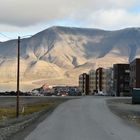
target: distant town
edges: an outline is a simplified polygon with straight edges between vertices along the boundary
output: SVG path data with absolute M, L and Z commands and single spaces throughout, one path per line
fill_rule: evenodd
M 140 58 L 137 58 L 134 60 L 129 64 L 122 63 L 116 64 L 115 64 L 110 68 L 106 68 L 100 67 L 95 70 L 90 70 L 89 73 L 83 73 L 79 75 L 79 86 L 67 86 L 63 85 L 59 86 L 50 86 L 46 84 L 45 84 L 41 87 L 31 90 L 33 91 L 27 92 L 20 92 L 20 95 L 27 96 L 79 96 L 88 95 L 107 96 L 132 96 L 132 102 L 135 103 L 140 102 L 140 97 L 137 93 L 140 87 L 140 77 L 139 73 L 140 69 Z M 10 92 L 0 93 L 0 95 L 16 95 L 16 92 L 12 91 Z
M 113 96 L 132 96 L 132 103 L 140 103 L 140 94 L 138 94 L 140 86 L 140 59 L 138 58 L 134 60 L 129 64 L 115 64 L 114 63 L 113 68 L 103 69 L 105 68 L 100 67 L 95 70 L 90 70 L 88 74 L 86 73 L 81 74 L 79 77 L 79 88 L 83 95 L 94 95 Z
M 52 87 L 47 85 L 44 85 L 40 88 L 32 90 L 32 95 L 43 96 L 77 96 L 88 95 L 107 96 L 131 96 L 133 97 L 132 100 L 133 103 L 139 103 L 140 101 L 140 97 L 137 93 L 140 87 L 140 78 L 139 74 L 140 68 L 140 59 L 138 58 L 134 60 L 129 64 L 122 63 L 118 64 L 114 64 L 112 68 L 108 68 L 106 69 L 102 67 L 100 67 L 95 70 L 90 70 L 89 73 L 83 73 L 79 75 L 79 86 L 56 86 Z

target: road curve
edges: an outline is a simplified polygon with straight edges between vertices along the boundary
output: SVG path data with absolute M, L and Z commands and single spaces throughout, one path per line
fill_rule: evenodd
M 53 113 L 41 123 L 37 126 L 37 128 L 28 135 L 25 139 L 26 140 L 140 140 L 140 129 L 132 125 L 127 123 L 112 113 L 111 112 L 106 105 L 106 99 L 101 97 L 83 97 L 85 98 L 71 100 L 59 105 Z

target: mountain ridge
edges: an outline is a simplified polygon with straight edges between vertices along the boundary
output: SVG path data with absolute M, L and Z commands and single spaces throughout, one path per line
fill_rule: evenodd
M 21 83 L 37 83 L 33 86 L 39 86 L 36 84 L 43 84 L 43 82 L 47 82 L 49 84 L 65 84 L 78 85 L 78 75 L 83 72 L 86 72 L 90 69 L 95 69 L 100 66 L 105 67 L 105 68 L 110 67 L 115 63 L 129 63 L 135 58 L 140 56 L 140 28 L 129 28 L 113 31 L 107 31 L 99 29 L 82 28 L 68 27 L 58 26 L 54 26 L 47 29 L 36 34 L 29 38 L 21 39 L 20 51 L 21 53 Z M 16 74 L 17 40 L 11 40 L 0 43 L 0 83 L 12 83 L 16 82 Z

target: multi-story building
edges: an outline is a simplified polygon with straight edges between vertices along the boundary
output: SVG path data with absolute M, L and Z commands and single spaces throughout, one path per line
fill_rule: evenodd
M 138 60 L 138 58 L 134 60 L 130 63 L 130 86 L 131 90 L 133 88 L 140 88 L 140 57 Z
M 82 94 L 89 95 L 89 75 L 85 73 L 84 73 L 80 75 L 79 78 L 79 88 L 82 93 Z
M 96 87 L 96 75 L 95 70 L 90 70 L 89 73 L 89 94 L 92 95 L 95 93 Z
M 130 78 L 130 65 L 128 64 L 114 64 L 113 67 L 113 86 L 115 93 L 116 96 L 129 96 L 130 94 L 130 88 L 129 84 Z
M 130 65 L 130 86 L 132 97 L 132 103 L 135 104 L 136 103 L 140 104 L 140 73 L 139 75 L 140 69 L 140 58 L 137 58 L 131 62 Z
M 105 92 L 106 86 L 106 76 L 105 69 L 104 69 L 100 67 L 97 69 L 96 70 L 96 92 L 102 92 L 100 91 Z
M 106 94 L 107 94 L 107 90 L 108 86 L 107 81 L 108 83 L 108 76 L 107 78 L 108 73 L 108 69 L 104 69 L 103 67 L 102 72 L 102 91 Z
M 99 67 L 96 71 L 96 81 L 95 79 L 96 83 L 95 81 L 96 88 L 96 92 L 102 92 L 108 95 L 112 95 L 112 91 L 113 85 L 112 86 L 113 82 L 112 73 L 113 70 L 111 68 L 109 69 L 105 69 L 100 67 L 100 69 Z
M 106 91 L 107 95 L 113 96 L 114 95 L 113 88 L 113 68 L 109 68 L 108 70 L 107 68 L 105 74 L 106 72 Z

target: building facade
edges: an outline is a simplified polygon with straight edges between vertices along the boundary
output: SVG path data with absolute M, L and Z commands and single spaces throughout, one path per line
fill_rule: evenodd
M 140 71 L 140 59 L 136 58 L 138 59 L 133 60 L 130 64 L 130 86 L 131 90 L 133 88 L 140 88 L 140 73 L 139 75 Z
M 107 95 L 112 95 L 113 93 L 113 77 L 112 72 L 113 74 L 113 69 L 111 68 L 106 69 L 102 68 L 98 68 L 96 71 L 96 81 L 95 79 L 96 83 L 95 81 L 96 88 L 96 92 L 102 92 L 106 94 Z
M 89 75 L 85 73 L 84 73 L 80 75 L 79 78 L 79 88 L 82 93 L 82 94 L 89 95 Z
M 113 88 L 115 92 L 115 96 L 130 96 L 130 85 L 129 87 L 130 81 L 130 65 L 128 64 L 114 64 L 113 67 Z
M 106 69 L 99 67 L 100 68 L 96 69 L 96 90 L 97 94 L 99 92 L 106 92 Z
M 112 96 L 114 96 L 113 85 L 113 68 L 109 68 L 108 70 L 107 68 L 105 74 L 106 72 L 106 90 L 105 88 L 107 95 Z
M 96 74 L 95 70 L 90 70 L 89 73 L 89 93 L 90 95 L 94 95 L 96 88 Z

